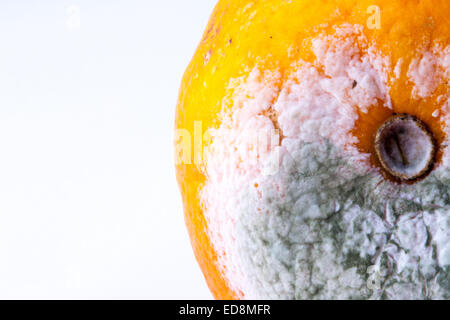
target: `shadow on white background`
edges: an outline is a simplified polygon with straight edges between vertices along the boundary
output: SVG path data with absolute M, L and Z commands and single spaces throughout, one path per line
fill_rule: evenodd
M 183 220 L 181 202 L 175 180 L 172 147 L 174 112 L 181 77 L 201 37 L 215 2 L 211 0 L 138 1 L 134 0 L 64 1 L 29 1 L 2 1 L 0 10 L 0 298 L 64 298 L 211 299 L 210 295 L 192 252 Z

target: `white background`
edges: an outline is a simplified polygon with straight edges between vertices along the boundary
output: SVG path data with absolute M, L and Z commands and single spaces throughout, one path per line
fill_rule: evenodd
M 193 255 L 184 225 L 180 198 L 174 175 L 172 148 L 174 113 L 181 76 L 195 50 L 214 6 L 215 0 L 144 0 L 26 1 L 0 1 L 0 298 L 55 298 L 194 299 L 211 297 Z

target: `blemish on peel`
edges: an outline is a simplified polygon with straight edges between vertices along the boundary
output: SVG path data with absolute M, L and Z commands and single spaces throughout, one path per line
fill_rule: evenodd
M 397 62 L 396 67 L 395 65 L 394 71 L 395 77 L 397 80 L 400 79 L 402 68 L 404 62 L 403 58 L 400 58 Z
M 212 52 L 212 50 L 210 50 L 205 54 L 204 59 L 204 65 L 207 65 L 209 62 L 211 58 Z
M 256 68 L 249 72 L 249 77 L 229 82 L 233 90 L 232 105 L 226 107 L 221 124 L 213 133 L 213 141 L 206 151 L 204 173 L 208 178 L 201 195 L 210 238 L 218 255 L 221 268 L 234 292 L 240 292 L 240 298 L 259 299 L 330 298 L 371 297 L 372 293 L 366 286 L 366 269 L 375 264 L 391 278 L 384 289 L 387 296 L 418 298 L 427 285 L 437 298 L 445 293 L 440 285 L 417 278 L 419 273 L 429 278 L 437 272 L 434 256 L 447 257 L 445 246 L 449 241 L 448 231 L 439 227 L 449 223 L 449 213 L 440 207 L 449 205 L 444 197 L 445 187 L 437 192 L 432 192 L 431 180 L 421 181 L 416 190 L 407 185 L 400 188 L 385 181 L 372 167 L 368 160 L 368 154 L 359 148 L 353 130 L 357 124 L 370 126 L 371 108 L 383 108 L 386 117 L 392 114 L 387 80 L 393 69 L 387 67 L 384 57 L 368 44 L 361 33 L 362 28 L 347 25 L 337 29 L 335 35 L 314 38 L 315 65 L 300 60 L 293 64 L 280 86 L 280 74 L 275 70 L 264 72 Z M 268 147 L 264 153 L 258 154 L 257 161 L 249 161 L 255 148 L 253 133 L 259 130 L 271 130 L 277 127 L 283 132 L 283 142 L 276 148 Z M 264 167 L 276 150 L 280 152 L 278 171 L 272 175 L 262 175 Z M 450 184 L 450 172 L 437 170 L 432 177 Z M 421 215 L 398 215 L 399 208 L 405 208 L 406 212 L 415 212 L 420 204 Z M 426 228 L 431 229 L 436 252 L 428 244 Z M 396 273 L 393 269 L 398 261 L 403 274 Z M 393 73 L 401 74 L 399 61 Z

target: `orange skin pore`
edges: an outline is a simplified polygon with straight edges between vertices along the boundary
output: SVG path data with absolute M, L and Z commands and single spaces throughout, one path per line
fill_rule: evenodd
M 261 70 L 278 70 L 283 76 L 289 74 L 291 64 L 300 59 L 313 63 L 315 57 L 311 50 L 310 40 L 322 33 L 332 34 L 334 26 L 348 23 L 363 26 L 363 32 L 369 42 L 390 59 L 391 67 L 388 81 L 393 110 L 382 107 L 383 102 L 370 108 L 367 114 L 361 113 L 353 132 L 359 141 L 358 147 L 362 152 L 374 155 L 374 135 L 382 123 L 395 113 L 406 113 L 414 115 L 426 123 L 434 135 L 438 146 L 444 140 L 442 110 L 439 117 L 432 117 L 433 112 L 443 107 L 438 102 L 437 96 L 448 94 L 447 82 L 441 83 L 432 97 L 420 100 L 414 99 L 411 93 L 413 85 L 408 79 L 407 68 L 403 68 L 399 79 L 395 81 L 394 68 L 401 58 L 406 67 L 420 51 L 438 44 L 443 48 L 449 45 L 450 25 L 447 18 L 450 14 L 450 0 L 431 0 L 427 1 L 411 0 L 271 0 L 250 1 L 246 0 L 221 0 L 216 6 L 201 42 L 183 78 L 177 106 L 175 128 L 188 130 L 194 137 L 194 121 L 201 121 L 203 131 L 219 126 L 221 110 L 229 111 L 233 106 L 232 102 L 224 104 L 224 98 L 233 99 L 228 86 L 230 79 L 246 76 L 257 64 Z M 240 295 L 230 288 L 218 265 L 217 255 L 207 235 L 208 228 L 199 197 L 206 178 L 194 160 L 194 143 L 192 143 L 192 164 L 182 163 L 176 165 L 177 177 L 181 191 L 185 214 L 185 219 L 196 258 L 205 276 L 208 285 L 215 299 L 235 299 Z M 370 28 L 368 22 L 374 12 L 367 9 L 377 5 L 380 10 L 380 28 Z M 372 157 L 373 165 L 377 166 L 376 159 Z

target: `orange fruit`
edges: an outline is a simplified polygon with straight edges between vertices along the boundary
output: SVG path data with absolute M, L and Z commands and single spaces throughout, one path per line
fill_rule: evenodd
M 214 297 L 218 299 L 403 299 L 450 299 L 450 152 L 448 145 L 450 126 L 449 78 L 450 72 L 450 2 L 446 0 L 423 1 L 399 0 L 345 0 L 323 1 L 301 0 L 268 0 L 264 1 L 220 0 L 216 7 L 195 55 L 183 78 L 176 112 L 176 170 L 184 206 L 186 222 L 195 254 Z

